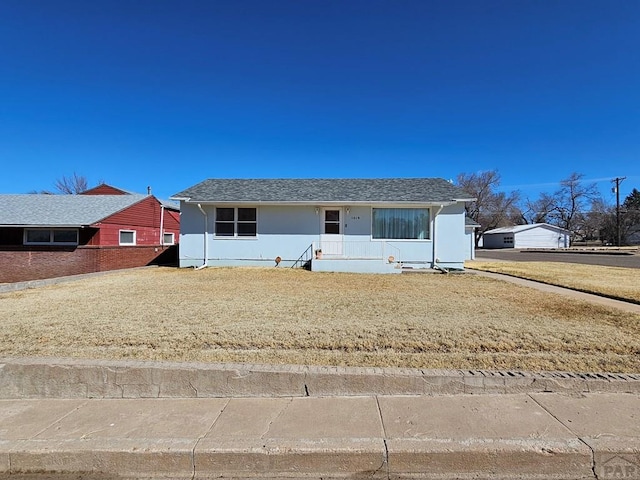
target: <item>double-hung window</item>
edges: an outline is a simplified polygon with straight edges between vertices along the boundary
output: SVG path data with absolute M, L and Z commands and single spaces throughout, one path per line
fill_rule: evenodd
M 78 229 L 24 229 L 24 245 L 78 245 Z
M 215 235 L 219 237 L 257 237 L 257 213 L 256 208 L 217 207 L 216 210 Z
M 429 228 L 430 219 L 429 216 L 429 209 L 425 208 L 373 208 L 372 235 L 374 239 L 428 240 L 430 235 Z

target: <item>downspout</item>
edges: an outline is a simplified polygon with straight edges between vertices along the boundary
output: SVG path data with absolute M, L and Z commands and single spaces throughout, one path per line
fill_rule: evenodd
M 436 246 L 437 242 L 436 235 L 436 223 L 437 217 L 444 207 L 444 205 L 440 205 L 438 209 L 435 213 L 433 219 L 433 231 L 432 235 L 433 241 L 433 269 L 441 271 L 444 273 L 448 273 L 448 270 L 440 266 L 436 263 L 439 261 L 437 257 L 437 250 Z
M 204 216 L 204 250 L 203 263 L 200 267 L 196 267 L 196 271 L 197 270 L 208 267 L 207 261 L 208 243 L 207 227 L 208 223 L 208 218 L 207 214 L 203 209 L 199 203 L 197 205 L 198 208 Z
M 164 205 L 161 204 L 161 209 L 160 228 L 160 243 L 161 247 L 164 247 L 164 231 L 163 233 L 164 225 Z

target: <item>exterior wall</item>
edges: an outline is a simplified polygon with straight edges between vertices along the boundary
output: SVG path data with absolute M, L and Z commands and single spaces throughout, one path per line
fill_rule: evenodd
M 119 230 L 136 230 L 136 245 L 161 245 L 160 228 L 161 204 L 154 196 L 149 197 L 130 207 L 107 218 L 95 225 L 100 228 L 100 235 L 91 242 L 92 245 L 113 246 L 119 246 Z M 164 233 L 173 233 L 177 244 L 180 233 L 179 221 L 174 212 L 165 208 L 163 229 Z
M 464 268 L 464 262 L 466 254 L 465 229 L 465 211 L 463 202 L 453 205 L 444 207 L 435 218 L 434 232 L 432 232 L 432 237 L 435 240 L 433 257 L 436 263 L 441 267 L 458 269 Z
M 465 229 L 465 239 L 466 244 L 465 255 L 465 260 L 475 260 L 475 228 L 466 226 Z
M 124 195 L 129 193 L 106 184 L 102 184 L 97 186 L 80 193 L 82 195 Z
M 88 246 L 72 247 L 44 247 L 4 247 L 0 249 L 0 283 L 8 283 L 57 277 L 87 273 L 143 266 L 153 264 L 175 264 L 177 260 L 177 246 L 169 247 L 92 247 Z
M 485 233 L 483 236 L 483 247 L 488 249 L 509 248 L 565 248 L 570 246 L 570 238 L 569 233 L 544 226 L 537 226 L 517 232 L 494 233 L 492 234 Z M 505 238 L 513 238 L 513 243 L 505 242 Z
M 292 265 L 313 242 L 318 242 L 321 223 L 320 211 L 317 215 L 314 207 L 261 206 L 257 209 L 258 237 L 244 238 L 215 237 L 215 207 L 211 205 L 202 205 L 203 210 L 207 213 L 206 225 L 207 257 L 209 264 L 226 265 L 244 264 L 249 265 L 272 265 L 279 255 L 282 259 L 282 266 Z M 204 263 L 204 241 L 203 230 L 205 223 L 205 218 L 196 205 L 182 203 L 181 210 L 180 260 L 180 267 L 199 266 Z
M 322 210 L 316 211 L 316 206 L 257 206 L 257 237 L 246 238 L 228 237 L 215 237 L 215 205 L 200 205 L 206 214 L 206 218 L 196 205 L 183 202 L 181 206 L 181 227 L 179 257 L 180 267 L 203 266 L 206 248 L 207 266 L 258 265 L 274 265 L 275 257 L 281 257 L 280 267 L 291 266 L 311 245 L 320 246 L 322 227 Z M 351 245 L 360 248 L 367 244 L 371 246 L 368 254 L 379 251 L 381 260 L 386 260 L 388 256 L 414 267 L 432 267 L 434 248 L 433 235 L 438 236 L 438 254 L 443 267 L 462 268 L 465 256 L 464 204 L 444 207 L 434 221 L 435 210 L 431 209 L 431 238 L 427 240 L 372 240 L 371 235 L 371 206 L 347 206 L 342 207 L 343 214 L 342 237 L 346 249 Z M 325 258 L 317 264 L 328 265 Z M 205 223 L 207 234 L 203 235 Z
M 568 234 L 560 231 L 541 226 L 519 232 L 514 234 L 514 248 L 564 248 L 569 246 Z

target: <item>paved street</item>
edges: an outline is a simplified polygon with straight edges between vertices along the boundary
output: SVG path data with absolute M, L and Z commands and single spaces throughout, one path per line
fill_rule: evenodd
M 476 252 L 476 260 L 487 260 L 494 259 L 508 261 L 533 261 L 560 262 L 619 267 L 636 268 L 640 268 L 640 254 L 625 255 L 598 254 L 547 252 L 535 252 L 531 251 L 506 249 L 502 250 L 485 250 L 479 249 Z

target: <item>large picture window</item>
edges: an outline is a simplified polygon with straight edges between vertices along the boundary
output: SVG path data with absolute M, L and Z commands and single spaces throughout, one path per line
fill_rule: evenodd
M 429 209 L 423 208 L 373 208 L 373 222 L 372 231 L 374 239 L 393 239 L 416 240 L 424 240 L 429 239 Z
M 78 245 L 78 229 L 24 229 L 24 245 Z
M 215 235 L 222 237 L 253 237 L 257 236 L 257 215 L 256 208 L 238 208 L 222 207 L 216 209 Z

